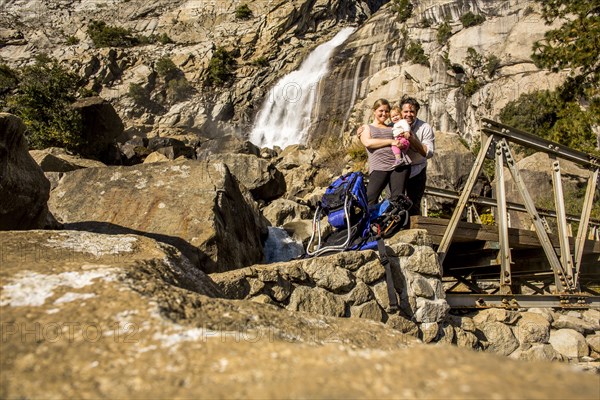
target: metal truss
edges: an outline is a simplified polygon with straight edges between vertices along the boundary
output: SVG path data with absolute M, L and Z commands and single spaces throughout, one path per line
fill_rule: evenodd
M 459 274 L 454 270 L 452 274 L 458 284 L 465 285 L 473 294 L 454 294 L 451 289 L 446 292 L 457 306 L 506 306 L 507 302 L 521 305 L 548 304 L 552 307 L 600 307 L 599 298 L 594 291 L 582 286 L 580 277 L 594 196 L 597 191 L 600 167 L 600 161 L 593 156 L 515 129 L 488 119 L 482 119 L 481 124 L 482 145 L 466 184 L 457 199 L 457 204 L 438 247 L 439 261 L 443 266 L 458 225 L 468 204 L 477 202 L 495 207 L 497 211 L 498 247 L 495 262 L 495 273 L 499 286 L 496 293 L 486 293 L 479 289 L 475 278 Z M 535 273 L 518 271 L 515 277 L 513 254 L 509 240 L 509 210 L 526 212 L 532 220 L 533 229 L 545 256 L 545 263 L 551 267 L 543 279 Z M 515 144 L 548 154 L 551 161 L 549 167 L 552 178 L 555 210 L 538 210 L 521 175 L 509 144 Z M 561 160 L 569 160 L 590 171 L 582 212 L 579 218 L 567 215 L 564 204 L 564 195 L 561 180 Z M 495 159 L 496 199 L 475 198 L 472 193 L 486 158 Z M 506 168 L 510 174 L 522 199 L 522 204 L 507 202 L 504 178 Z M 545 217 L 555 218 L 557 227 L 558 245 L 550 239 Z M 569 241 L 570 221 L 577 221 L 579 225 L 574 245 Z M 438 189 L 428 188 L 426 194 L 452 198 L 451 194 Z M 527 287 L 534 295 L 520 295 L 520 287 Z M 597 237 L 597 225 L 593 234 Z

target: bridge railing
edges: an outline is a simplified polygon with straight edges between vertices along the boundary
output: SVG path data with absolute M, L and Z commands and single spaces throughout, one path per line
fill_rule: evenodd
M 600 172 L 600 160 L 591 155 L 513 128 L 488 119 L 482 119 L 480 128 L 482 145 L 463 190 L 458 195 L 438 189 L 427 188 L 426 194 L 444 197 L 455 196 L 457 203 L 438 248 L 439 261 L 443 264 L 459 222 L 469 204 L 476 202 L 496 208 L 499 245 L 500 283 L 500 294 L 510 294 L 513 282 L 511 267 L 511 254 L 508 231 L 509 225 L 509 210 L 526 212 L 532 220 L 532 225 L 554 274 L 554 283 L 557 293 L 573 294 L 581 291 L 579 278 L 585 243 L 587 239 L 588 231 L 598 232 L 598 223 L 590 218 L 595 195 L 597 191 Z M 518 168 L 510 144 L 524 147 L 548 154 L 551 161 L 548 167 L 552 177 L 555 210 L 538 210 Z M 561 160 L 568 160 L 590 171 L 581 213 L 579 216 L 567 215 L 565 208 L 565 201 L 561 178 Z M 495 162 L 495 199 L 473 197 L 472 193 L 486 158 L 493 158 Z M 505 185 L 505 166 L 510 174 L 522 199 L 522 204 L 508 202 Z M 548 235 L 544 217 L 553 217 L 556 221 L 556 233 L 559 239 L 559 248 L 555 249 Z M 569 222 L 575 222 L 579 224 L 573 252 L 569 243 L 570 229 Z

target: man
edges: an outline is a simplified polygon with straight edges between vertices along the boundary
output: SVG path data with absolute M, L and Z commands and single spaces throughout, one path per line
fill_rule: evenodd
M 434 154 L 435 146 L 435 138 L 433 129 L 429 124 L 417 118 L 420 105 L 417 100 L 411 97 L 403 97 L 400 102 L 401 114 L 402 118 L 406 120 L 411 127 L 411 133 L 408 138 L 410 145 L 409 149 L 407 153 L 412 160 L 410 176 L 406 186 L 407 196 L 413 201 L 413 205 L 409 212 L 410 215 L 421 215 L 420 204 L 425 191 L 427 159 L 431 158 Z

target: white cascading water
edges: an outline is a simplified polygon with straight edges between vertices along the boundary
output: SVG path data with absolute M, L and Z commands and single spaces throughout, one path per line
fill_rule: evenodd
M 268 236 L 264 245 L 265 263 L 285 262 L 301 256 L 305 253 L 302 243 L 298 243 L 291 238 L 284 229 L 275 227 L 268 227 Z
M 329 59 L 336 48 L 348 38 L 355 28 L 344 28 L 331 40 L 317 47 L 303 62 L 299 69 L 284 76 L 268 94 L 259 112 L 249 139 L 253 143 L 260 147 L 271 147 L 278 146 L 282 148 L 292 144 L 302 144 L 306 141 L 311 122 L 311 116 L 314 105 L 319 82 L 328 71 Z

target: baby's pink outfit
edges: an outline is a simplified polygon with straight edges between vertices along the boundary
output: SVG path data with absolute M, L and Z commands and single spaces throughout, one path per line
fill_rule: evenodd
M 410 126 L 406 120 L 402 119 L 395 123 L 393 129 L 393 134 L 394 138 L 400 142 L 399 146 L 392 146 L 392 150 L 395 155 L 400 155 L 400 157 L 396 159 L 395 166 L 402 165 L 410 165 L 412 161 L 406 153 L 410 145 L 408 140 L 402 136 L 401 136 L 403 132 L 410 131 Z

